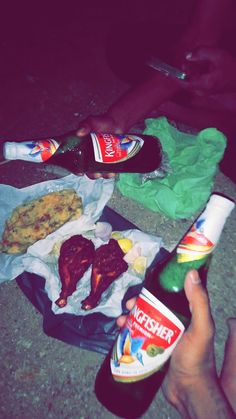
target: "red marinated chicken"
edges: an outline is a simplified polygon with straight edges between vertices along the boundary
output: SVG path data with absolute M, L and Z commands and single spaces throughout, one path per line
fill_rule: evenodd
M 74 235 L 63 243 L 60 250 L 60 254 L 58 262 L 59 272 L 60 278 L 62 283 L 62 287 L 59 299 L 55 302 L 60 308 L 64 307 L 67 303 L 67 299 L 76 289 L 77 284 L 92 263 L 94 259 L 95 254 L 95 250 L 94 245 L 92 241 L 87 239 L 81 235 Z
M 95 257 L 92 265 L 91 284 L 91 290 L 89 295 L 86 299 L 82 301 L 82 308 L 85 310 L 89 310 L 97 306 L 101 298 L 103 292 L 109 287 L 111 283 L 115 280 L 124 272 L 128 269 L 128 265 L 123 258 L 124 254 L 116 240 L 111 239 L 108 244 L 103 245 L 98 248 L 95 253 Z

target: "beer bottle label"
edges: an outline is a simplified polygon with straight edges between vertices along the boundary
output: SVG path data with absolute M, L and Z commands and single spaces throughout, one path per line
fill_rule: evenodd
M 177 259 L 178 263 L 183 263 L 198 260 L 204 259 L 208 254 L 212 253 L 218 240 L 221 230 L 220 225 L 215 227 L 211 219 L 206 217 L 206 210 L 196 221 L 193 225 L 189 231 L 181 241 L 177 248 Z
M 56 140 L 52 139 L 43 139 L 45 140 L 41 140 L 34 142 L 26 142 L 24 143 L 28 149 L 28 153 L 29 161 L 39 162 L 43 162 L 49 159 L 55 153 L 59 146 L 59 144 Z
M 111 134 L 91 133 L 92 142 L 94 151 L 95 161 L 97 162 L 110 164 L 119 163 L 127 160 L 135 156 L 141 149 L 145 141 L 140 137 L 136 135 Z
M 114 346 L 111 361 L 111 369 L 113 377 L 116 381 L 127 382 L 133 382 L 141 380 L 149 376 L 161 368 L 167 361 L 184 331 L 184 326 L 180 320 L 164 305 L 146 289 L 143 288 L 136 302 L 135 306 L 128 316 L 125 326 L 122 329 Z
M 6 142 L 4 148 L 4 155 L 6 159 L 17 159 L 34 162 L 41 163 L 47 160 L 55 153 L 59 146 L 59 144 L 56 140 L 52 139 L 42 139 L 44 140 L 32 141 L 28 141 L 16 143 L 17 142 Z

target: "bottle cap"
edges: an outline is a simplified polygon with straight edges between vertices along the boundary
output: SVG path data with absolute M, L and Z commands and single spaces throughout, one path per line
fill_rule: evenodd
M 224 212 L 225 216 L 228 217 L 233 209 L 234 209 L 235 205 L 234 201 L 231 199 L 226 197 L 219 194 L 212 194 L 208 203 L 208 205 L 211 205 L 220 209 Z
M 14 142 L 5 142 L 3 145 L 3 155 L 6 160 L 12 160 L 17 159 L 17 151 Z

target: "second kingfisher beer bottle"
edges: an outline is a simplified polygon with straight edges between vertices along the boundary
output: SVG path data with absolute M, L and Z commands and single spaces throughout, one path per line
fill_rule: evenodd
M 70 171 L 75 174 L 81 173 L 110 172 L 119 173 L 123 172 L 144 173 L 149 173 L 155 171 L 160 167 L 162 160 L 162 148 L 158 138 L 149 135 L 92 133 L 82 137 L 78 137 L 74 133 L 70 133 L 63 136 L 39 140 L 33 140 L 17 142 L 5 142 L 3 146 L 3 154 L 5 159 L 10 160 L 14 160 L 18 159 L 38 163 L 45 163 L 60 166 Z
M 186 234 L 166 261 L 150 270 L 147 274 L 144 285 L 134 307 L 128 316 L 125 324 L 121 331 L 111 352 L 105 359 L 97 375 L 95 386 L 96 396 L 103 405 L 115 415 L 126 418 L 138 418 L 147 410 L 161 385 L 166 371 L 171 354 L 189 323 L 191 318 L 188 301 L 184 291 L 184 284 L 186 273 L 192 269 L 197 269 L 204 284 L 206 284 L 206 279 L 210 257 L 218 241 L 226 220 L 234 207 L 234 203 L 229 199 L 213 193 L 205 209 Z

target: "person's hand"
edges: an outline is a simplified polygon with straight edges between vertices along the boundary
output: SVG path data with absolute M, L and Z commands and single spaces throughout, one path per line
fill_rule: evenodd
M 211 313 L 208 296 L 206 291 L 202 285 L 197 271 L 193 270 L 186 275 L 185 286 L 185 293 L 188 300 L 192 314 L 191 324 L 183 335 L 172 354 L 170 365 L 162 386 L 163 392 L 166 398 L 171 404 L 176 405 L 180 396 L 191 390 L 196 386 L 196 388 L 204 383 L 217 379 L 214 351 L 214 336 L 215 328 Z
M 193 270 L 187 273 L 185 281 L 185 292 L 192 314 L 191 324 L 181 338 L 172 354 L 169 367 L 162 386 L 163 393 L 169 403 L 173 405 L 183 417 L 194 417 L 200 419 L 208 417 L 234 419 L 235 415 L 231 405 L 222 390 L 217 375 L 214 351 L 214 338 L 215 328 L 211 313 L 207 291 L 202 285 L 197 271 Z M 117 320 L 117 324 L 122 327 L 126 320 L 126 316 L 120 316 Z M 135 299 L 127 301 L 127 308 L 131 310 L 135 303 Z
M 81 136 L 85 136 L 91 132 L 112 133 L 115 133 L 120 134 L 124 133 L 123 128 L 121 123 L 117 123 L 114 118 L 107 113 L 102 115 L 96 116 L 90 116 L 81 122 L 77 130 L 77 135 Z
M 117 124 L 113 118 L 113 117 L 106 114 L 98 116 L 90 116 L 81 122 L 76 132 L 77 135 L 81 137 L 88 135 L 90 132 L 113 133 L 123 133 L 122 127 Z M 101 177 L 106 178 L 111 178 L 115 177 L 115 173 L 86 173 L 87 176 L 92 179 L 96 179 Z
M 182 87 L 191 90 L 209 94 L 210 93 L 218 93 L 232 88 L 236 89 L 236 57 L 234 57 L 226 51 L 216 48 L 202 47 L 190 52 L 186 56 L 186 61 L 192 64 L 194 69 L 195 64 L 199 70 L 200 69 L 199 73 L 195 74 L 190 71 L 189 78 L 182 83 Z
M 190 325 L 178 343 L 172 354 L 170 365 L 166 376 L 162 386 L 163 392 L 165 396 L 170 403 L 175 405 L 180 394 L 186 392 L 189 386 L 194 386 L 195 383 L 203 381 L 209 377 L 216 378 L 216 372 L 213 343 L 214 339 L 214 323 L 211 314 L 207 292 L 202 285 L 197 271 L 193 270 L 186 275 L 185 286 L 185 292 L 189 302 L 192 314 L 192 320 Z M 116 320 L 119 327 L 123 326 L 126 320 L 127 316 L 123 315 Z M 127 309 L 131 310 L 135 304 L 136 298 L 133 298 L 127 301 Z

